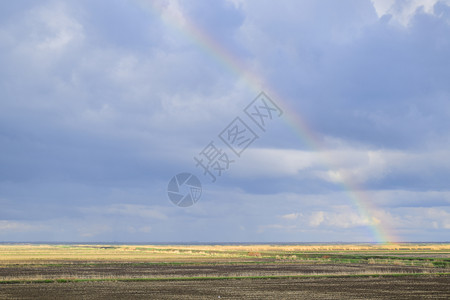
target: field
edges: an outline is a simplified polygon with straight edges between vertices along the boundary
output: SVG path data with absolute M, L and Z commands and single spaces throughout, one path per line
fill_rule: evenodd
M 450 299 L 450 244 L 408 244 L 386 245 L 368 244 L 352 245 L 185 245 L 0 245 L 0 299 L 45 299 L 52 298 L 79 299 L 98 298 L 102 299 L 121 298 L 162 299 L 218 299 L 242 298 L 253 299 L 300 299 L 390 299 L 395 298 Z

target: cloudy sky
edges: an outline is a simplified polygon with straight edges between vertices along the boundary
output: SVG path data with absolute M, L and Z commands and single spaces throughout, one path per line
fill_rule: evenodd
M 0 241 L 149 242 L 326 242 L 450 241 L 450 1 L 427 0 L 257 1 L 229 0 L 219 1 L 199 0 L 29 1 L 0 1 Z M 172 176 L 184 172 L 193 173 L 202 183 L 201 199 L 191 207 L 178 207 L 169 200 L 167 189 Z M 220 137 L 237 117 L 258 136 L 238 157 Z M 264 132 L 243 111 L 262 90 L 284 113 L 266 119 Z M 216 182 L 195 161 L 211 142 L 233 162 L 219 175 L 215 169 Z

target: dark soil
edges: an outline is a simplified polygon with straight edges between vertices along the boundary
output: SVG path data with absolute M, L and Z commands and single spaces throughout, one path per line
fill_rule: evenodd
M 4 280 L 15 279 L 42 279 L 65 278 L 109 278 L 113 277 L 128 278 L 181 277 L 226 276 L 251 276 L 321 274 L 355 274 L 368 273 L 372 274 L 389 273 L 424 273 L 443 272 L 438 268 L 428 268 L 404 266 L 388 265 L 346 264 L 316 264 L 294 263 L 240 264 L 169 264 L 165 265 L 161 264 L 134 264 L 110 263 L 108 264 L 68 264 L 60 266 L 30 265 L 11 265 L 4 267 L 0 267 L 0 279 Z
M 405 277 L 379 277 L 311 278 L 279 279 L 206 280 L 188 281 L 120 282 L 120 281 L 56 283 L 0 284 L 0 299 L 450 299 L 450 276 L 407 276 Z

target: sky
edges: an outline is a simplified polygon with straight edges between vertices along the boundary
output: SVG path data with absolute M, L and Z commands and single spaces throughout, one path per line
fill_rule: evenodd
M 450 233 L 450 0 L 315 0 L 251 1 L 235 0 L 211 1 L 154 0 L 38 1 L 0 1 L 0 242 L 98 242 L 147 243 L 293 242 L 449 242 Z M 195 204 L 181 208 L 170 201 L 168 191 L 173 176 L 183 173 L 192 174 L 201 184 L 201 196 Z M 211 157 L 214 149 L 216 160 L 204 168 L 197 161 Z M 180 181 L 179 195 L 191 195 L 187 186 Z

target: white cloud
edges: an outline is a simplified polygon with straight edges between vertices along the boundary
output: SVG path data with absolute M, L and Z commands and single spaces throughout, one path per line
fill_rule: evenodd
M 320 212 L 315 212 L 310 216 L 309 221 L 309 225 L 313 227 L 316 227 L 320 225 L 325 219 L 325 213 L 322 211 L 318 211 Z
M 119 215 L 133 217 L 137 217 L 144 218 L 150 220 L 156 219 L 159 220 L 164 220 L 168 217 L 163 213 L 155 209 L 151 209 L 145 206 L 140 205 L 126 204 L 113 204 L 103 207 L 99 207 L 99 206 L 80 208 L 80 210 L 86 213 L 104 215 Z
M 388 13 L 391 7 L 392 7 L 396 0 L 371 0 L 371 1 L 373 4 L 378 16 L 381 17 L 387 13 Z
M 430 221 L 433 227 L 438 228 L 450 229 L 450 211 L 449 207 L 443 207 L 439 208 L 435 207 L 434 208 L 430 208 L 426 209 L 426 216 L 431 219 Z
M 82 224 L 78 227 L 77 231 L 80 237 L 85 238 L 90 238 L 98 236 L 112 231 L 112 227 L 108 225 L 100 223 L 101 224 L 92 223 L 88 223 L 90 224 Z
M 433 8 L 436 3 L 441 2 L 448 4 L 450 4 L 450 0 L 408 0 L 404 1 L 388 0 L 371 0 L 379 17 L 381 17 L 388 14 L 392 15 L 393 19 L 400 24 L 404 26 L 408 26 L 409 22 L 414 16 L 419 8 L 423 8 L 424 13 L 433 14 L 434 12 Z
M 42 230 L 42 226 L 38 225 L 34 225 L 26 223 L 14 221 L 4 220 L 0 220 L 0 233 L 5 234 L 3 233 L 18 232 L 24 232 L 37 231 Z
M 317 174 L 324 179 L 337 183 L 345 183 L 349 182 L 361 184 L 369 180 L 381 178 L 388 170 L 388 166 L 383 151 L 362 150 L 354 149 L 350 149 L 346 150 L 342 150 L 326 152 L 325 157 L 325 164 L 331 168 L 327 171 L 318 171 Z
M 61 51 L 75 41 L 84 39 L 83 27 L 77 20 L 67 14 L 62 4 L 50 7 L 42 8 L 32 13 L 36 15 L 36 27 L 44 27 L 44 34 L 33 35 L 37 42 L 37 49 L 45 51 Z
M 367 216 L 363 216 L 350 208 L 350 207 L 345 206 L 333 208 L 331 211 L 317 211 L 312 213 L 309 219 L 309 227 L 315 227 L 322 226 L 336 228 L 348 228 L 371 225 L 372 223 Z
M 335 183 L 342 183 L 363 184 L 384 179 L 387 176 L 393 176 L 405 174 L 414 174 L 417 178 L 436 169 L 443 171 L 450 172 L 450 161 L 446 158 L 450 157 L 450 152 L 446 150 L 423 151 L 375 150 L 347 147 L 339 149 L 313 152 L 288 149 L 267 149 L 261 148 L 247 149 L 241 159 L 231 165 L 229 173 L 231 177 L 244 178 L 269 178 L 290 177 L 299 175 L 303 178 L 318 178 Z
M 307 151 L 302 151 L 287 149 L 273 149 L 253 148 L 251 149 L 247 149 L 241 159 L 232 166 L 230 172 L 232 176 L 243 177 L 252 177 L 256 176 L 267 177 L 274 177 L 290 175 L 296 175 L 299 171 L 318 164 L 318 158 L 316 153 Z
M 329 162 L 330 170 L 324 172 L 320 170 L 317 174 L 323 178 L 332 182 L 350 182 L 362 184 L 372 180 L 380 180 L 387 176 L 401 175 L 406 173 L 416 177 L 420 177 L 425 173 L 432 172 L 433 169 L 437 169 L 450 171 L 450 163 L 447 158 L 450 154 L 448 150 L 439 150 L 423 152 L 411 151 L 381 150 L 351 150 L 340 152 L 330 152 L 326 154 Z M 357 157 L 365 157 L 357 161 Z
M 151 226 L 146 226 L 138 227 L 130 225 L 126 227 L 126 231 L 132 234 L 141 233 L 149 233 L 151 230 L 152 229 Z
M 82 45 L 85 38 L 85 34 L 83 26 L 70 12 L 69 8 L 61 2 L 57 3 L 56 2 L 43 6 L 36 7 L 20 15 L 19 26 L 10 23 L 3 29 L 12 34 L 17 53 L 27 57 L 37 65 L 45 65 L 55 61 L 66 52 L 71 51 L 75 48 Z M 9 45 L 13 45 L 10 40 Z
M 288 220 L 294 220 L 300 217 L 302 217 L 302 214 L 300 213 L 289 213 L 291 214 L 286 214 L 281 216 L 281 218 Z

